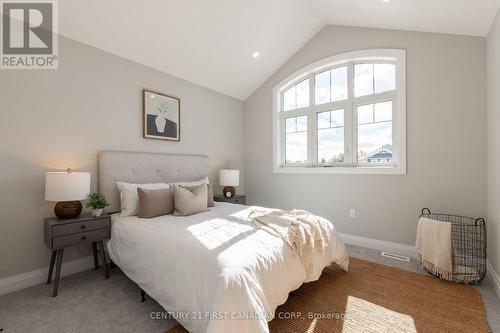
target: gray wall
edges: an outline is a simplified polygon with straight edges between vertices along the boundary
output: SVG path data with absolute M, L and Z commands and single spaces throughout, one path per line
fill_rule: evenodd
M 485 146 L 486 112 L 486 82 L 485 61 L 486 43 L 484 38 L 388 30 L 327 26 L 310 41 L 245 102 L 245 147 L 246 191 L 249 203 L 286 208 L 299 207 L 330 218 L 341 232 L 406 244 L 414 244 L 417 218 L 422 207 L 429 207 L 433 210 L 477 216 L 484 216 L 486 212 L 486 150 Z M 407 152 L 408 176 L 380 175 L 330 175 L 272 174 L 272 88 L 289 74 L 317 60 L 343 52 L 369 48 L 401 48 L 407 50 Z M 353 220 L 348 218 L 348 208 L 356 208 L 359 216 Z
M 488 253 L 489 259 L 496 272 L 500 273 L 500 170 L 500 66 L 500 14 L 497 16 L 488 36 L 487 43 L 487 121 L 488 125 L 487 132 L 487 198 L 488 202 L 487 206 L 488 210 Z
M 243 168 L 243 103 L 237 100 L 116 56 L 65 38 L 60 38 L 60 61 L 58 70 L 0 71 L 0 236 L 0 278 L 48 266 L 49 254 L 43 240 L 43 217 L 52 215 L 53 203 L 44 202 L 44 177 L 47 170 L 61 170 L 68 167 L 92 172 L 93 190 L 97 187 L 97 153 L 102 150 L 113 150 L 204 154 L 210 155 L 212 167 L 210 176 L 213 181 L 218 182 L 217 172 L 220 167 Z M 179 97 L 181 101 L 181 141 L 177 143 L 142 138 L 142 91 L 143 87 Z M 83 246 L 64 253 L 67 260 L 89 254 L 89 247 Z

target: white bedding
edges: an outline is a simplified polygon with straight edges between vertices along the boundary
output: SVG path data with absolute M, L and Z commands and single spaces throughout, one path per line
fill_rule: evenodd
M 309 280 L 299 257 L 293 256 L 291 248 L 280 238 L 256 227 L 247 217 L 253 207 L 216 202 L 216 206 L 206 212 L 184 217 L 168 215 L 149 219 L 140 219 L 134 216 L 120 217 L 118 213 L 112 216 L 112 236 L 107 245 L 111 259 L 134 281 L 178 320 L 189 332 L 235 332 L 244 333 L 269 332 L 267 322 L 273 318 L 276 307 L 285 302 L 290 291 L 297 289 L 302 283 L 318 279 L 324 267 L 334 262 L 347 271 L 348 261 L 347 251 L 331 223 L 320 217 L 320 222 L 326 224 L 332 235 L 332 246 L 322 255 L 316 254 L 314 258 L 314 272 Z

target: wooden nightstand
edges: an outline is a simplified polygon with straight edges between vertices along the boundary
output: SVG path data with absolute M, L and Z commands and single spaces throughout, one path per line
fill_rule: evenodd
M 229 203 L 245 205 L 246 203 L 246 196 L 244 195 L 240 195 L 236 194 L 234 197 L 230 197 L 228 198 L 224 196 L 220 195 L 215 195 L 214 197 L 214 201 L 221 202 L 229 202 Z
M 57 296 L 61 268 L 64 248 L 71 246 L 87 243 L 92 243 L 95 269 L 98 269 L 98 251 L 97 246 L 99 245 L 101 254 L 101 258 L 105 273 L 105 278 L 109 279 L 109 271 L 107 266 L 103 240 L 109 239 L 111 235 L 111 220 L 109 215 L 105 214 L 99 217 L 93 217 L 89 215 L 82 215 L 76 218 L 72 219 L 61 220 L 55 217 L 45 218 L 45 242 L 50 250 L 52 251 L 48 275 L 47 284 L 51 283 L 54 265 L 56 262 L 56 270 L 53 291 L 53 297 Z

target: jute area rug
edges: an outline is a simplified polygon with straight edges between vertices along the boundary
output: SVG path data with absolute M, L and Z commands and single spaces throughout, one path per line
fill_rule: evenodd
M 302 285 L 299 289 L 291 293 L 286 303 L 278 307 L 275 318 L 269 324 L 270 332 L 275 333 L 320 333 L 341 332 L 345 333 L 384 332 L 404 333 L 451 332 L 491 332 L 486 316 L 480 294 L 472 287 L 443 281 L 436 278 L 369 262 L 351 257 L 349 269 L 347 273 L 333 267 L 326 268 L 318 281 Z M 184 333 L 188 332 L 180 325 L 176 325 L 165 333 Z

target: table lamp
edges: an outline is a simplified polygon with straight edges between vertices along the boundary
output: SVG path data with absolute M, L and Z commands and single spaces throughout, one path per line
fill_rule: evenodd
M 236 191 L 234 186 L 238 186 L 239 184 L 239 170 L 238 170 L 221 169 L 219 173 L 219 185 L 224 186 L 223 191 L 223 195 L 226 197 L 234 197 Z
M 70 168 L 63 172 L 46 172 L 45 201 L 57 201 L 54 210 L 55 215 L 60 219 L 66 219 L 75 218 L 79 216 L 82 210 L 82 205 L 80 201 L 86 199 L 90 192 L 90 173 L 84 172 L 72 172 Z

